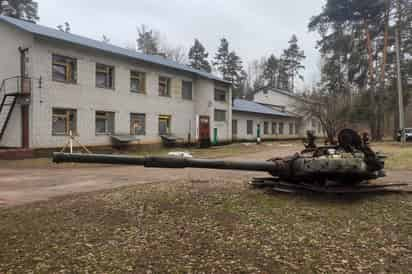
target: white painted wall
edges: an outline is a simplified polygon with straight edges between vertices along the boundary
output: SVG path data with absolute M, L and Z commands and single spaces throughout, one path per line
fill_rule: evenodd
M 296 110 L 296 106 L 299 104 L 299 100 L 293 94 L 287 95 L 287 94 L 275 91 L 267 91 L 269 92 L 260 91 L 254 95 L 254 101 L 259 103 L 285 107 L 285 110 L 289 112 L 295 113 L 299 115 Z M 320 125 L 319 121 L 315 119 L 314 123 L 312 123 L 313 118 L 307 117 L 303 117 L 301 121 L 300 134 L 303 138 L 308 130 L 313 130 L 319 136 L 324 136 L 323 130 L 319 130 L 319 125 Z
M 215 127 L 219 128 L 219 141 L 231 140 L 231 130 L 230 125 L 231 117 L 230 94 L 227 104 L 220 104 L 214 101 L 214 81 L 199 78 L 189 74 L 150 64 L 137 62 L 133 60 L 102 53 L 95 50 L 83 48 L 65 43 L 38 37 L 31 39 L 29 54 L 30 58 L 29 76 L 37 79 L 42 78 L 42 86 L 34 85 L 30 115 L 30 148 L 45 148 L 63 146 L 67 141 L 67 137 L 61 136 L 52 136 L 52 108 L 68 108 L 77 110 L 77 122 L 78 140 L 85 145 L 110 145 L 111 141 L 109 136 L 96 136 L 95 131 L 95 111 L 108 111 L 115 112 L 115 134 L 130 134 L 130 113 L 146 113 L 146 136 L 139 136 L 142 144 L 157 143 L 161 141 L 158 135 L 158 121 L 159 115 L 172 115 L 171 130 L 174 135 L 187 140 L 190 132 L 193 141 L 196 135 L 196 115 L 209 115 L 211 123 L 211 138 Z M 0 47 L 1 66 L 0 77 L 19 74 L 18 47 L 21 41 L 31 36 L 15 30 L 0 23 L 0 37 L 6 37 L 7 45 Z M 57 54 L 77 59 L 77 84 L 70 84 L 52 81 L 52 54 Z M 103 89 L 95 87 L 95 71 L 96 63 L 110 65 L 115 67 L 115 89 Z M 20 130 L 19 113 L 13 113 L 11 124 L 4 139 L 0 145 L 7 146 L 20 146 L 21 134 Z M 146 73 L 146 94 L 136 94 L 130 92 L 130 70 L 138 70 Z M 171 78 L 171 98 L 158 96 L 158 76 L 165 76 Z M 193 100 L 183 100 L 181 93 L 181 84 L 182 80 L 193 82 Z M 228 111 L 227 122 L 214 124 L 213 114 L 215 107 Z M 9 54 L 12 50 L 16 50 L 16 55 Z
M 3 23 L 4 24 L 0 24 L 0 86 L 3 80 L 11 77 L 20 76 L 20 54 L 18 49 L 19 47 L 26 48 L 31 48 L 33 43 L 32 36 L 8 25 Z M 21 110 L 20 105 L 16 105 L 12 113 L 4 135 L 0 142 L 0 147 L 19 147 L 22 145 Z M 6 92 L 16 92 L 16 80 L 10 80 L 6 82 L 8 89 Z M 4 94 L 0 92 L 0 100 L 2 100 Z M 30 63 L 28 63 L 28 71 L 30 74 Z M 30 54 L 28 60 L 30 62 Z
M 295 138 L 299 137 L 299 134 L 289 134 L 289 124 L 293 123 L 294 126 L 300 122 L 299 119 L 293 118 L 284 118 L 243 112 L 234 111 L 232 119 L 237 121 L 238 129 L 236 137 L 237 140 L 256 140 L 257 136 L 257 125 L 260 124 L 261 132 L 261 138 L 266 139 L 280 139 Z M 247 135 L 247 120 L 253 120 L 253 135 Z M 268 134 L 264 134 L 264 122 L 269 122 L 269 129 Z M 279 123 L 284 122 L 284 131 L 282 135 L 279 134 Z M 272 132 L 272 122 L 277 122 L 277 129 L 276 133 Z M 295 130 L 292 132 L 295 133 Z

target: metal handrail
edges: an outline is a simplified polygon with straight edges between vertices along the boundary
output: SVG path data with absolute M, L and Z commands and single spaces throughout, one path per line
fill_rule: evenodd
M 14 76 L 12 77 L 6 78 L 2 80 L 2 83 L 0 87 L 0 93 L 3 92 L 4 92 L 5 95 L 8 91 L 7 90 L 7 83 L 11 81 L 9 80 L 16 80 L 15 90 L 12 90 L 16 93 L 24 93 L 24 86 L 22 85 L 23 81 L 28 80 L 29 80 L 29 92 L 33 91 L 32 90 L 32 85 L 31 81 L 32 79 L 33 78 L 24 76 L 25 77 L 19 76 Z

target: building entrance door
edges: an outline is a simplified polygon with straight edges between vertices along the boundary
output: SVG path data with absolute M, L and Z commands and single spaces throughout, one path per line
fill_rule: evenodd
M 210 117 L 208 116 L 200 116 L 199 119 L 199 143 L 202 148 L 210 147 L 211 143 L 210 138 Z

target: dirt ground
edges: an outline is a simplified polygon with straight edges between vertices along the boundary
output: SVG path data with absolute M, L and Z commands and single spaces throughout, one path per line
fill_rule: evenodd
M 228 178 L 232 181 L 246 182 L 255 176 L 265 176 L 265 173 L 253 172 L 224 171 L 191 169 L 180 170 L 160 169 L 146 169 L 141 167 L 99 165 L 74 165 L 70 164 L 58 165 L 47 162 L 47 160 L 34 161 L 0 164 L 0 207 L 14 206 L 53 198 L 70 194 L 91 192 L 101 190 L 112 189 L 125 186 L 169 181 L 169 182 L 186 180 L 193 181 L 206 181 L 218 178 L 223 180 Z M 301 144 L 296 144 L 291 145 L 268 143 L 257 146 L 253 144 L 239 145 L 233 147 L 212 149 L 196 153 L 201 156 L 206 155 L 210 158 L 220 157 L 233 160 L 265 160 L 275 157 L 281 157 L 293 154 L 302 148 Z M 412 182 L 412 171 L 402 170 L 393 170 L 388 172 L 388 177 L 382 180 L 391 183 Z M 233 151 L 240 152 L 246 150 L 247 154 L 239 153 L 235 156 L 227 157 L 226 155 L 237 154 Z
M 267 176 L 263 173 L 227 171 L 146 169 L 139 167 L 65 164 L 56 166 L 46 159 L 18 162 L 0 162 L 0 197 L 3 201 L 3 209 L 0 205 L 0 273 L 410 273 L 412 266 L 412 195 L 406 193 L 355 195 L 280 194 L 269 190 L 251 188 L 246 183 L 252 176 Z M 301 149 L 301 145 L 264 144 L 260 146 L 252 145 L 235 145 L 192 152 L 195 157 L 201 157 L 255 160 L 287 155 Z M 383 144 L 378 147 L 388 153 L 388 177 L 382 181 L 395 183 L 412 181 L 412 168 L 411 162 L 412 148 L 401 148 L 396 144 Z
M 160 169 L 149 169 L 140 167 L 101 165 L 73 165 L 69 164 L 57 165 L 40 160 L 41 164 L 37 160 L 18 163 L 13 164 L 7 163 L 6 167 L 0 165 L 0 206 L 14 206 L 38 201 L 47 200 L 54 197 L 77 193 L 82 193 L 115 188 L 132 185 L 145 184 L 168 181 L 172 182 L 182 180 L 209 180 L 215 178 L 228 178 L 241 181 L 247 181 L 254 176 L 264 176 L 266 173 L 187 169 L 182 170 Z M 265 160 L 275 156 L 285 156 L 293 152 L 292 146 L 276 146 L 275 150 L 272 145 L 262 145 L 258 150 L 264 150 L 259 152 L 247 155 L 246 159 L 251 160 Z M 238 160 L 245 160 L 245 155 L 240 156 L 223 157 L 227 159 Z M 210 157 L 221 154 L 219 148 L 217 151 L 209 150 Z

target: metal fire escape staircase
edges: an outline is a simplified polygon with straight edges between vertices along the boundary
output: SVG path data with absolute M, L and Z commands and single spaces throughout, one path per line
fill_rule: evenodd
M 8 124 L 12 115 L 12 113 L 20 97 L 30 96 L 31 82 L 29 78 L 23 78 L 19 76 L 3 80 L 0 87 L 0 141 L 1 141 L 5 133 Z

